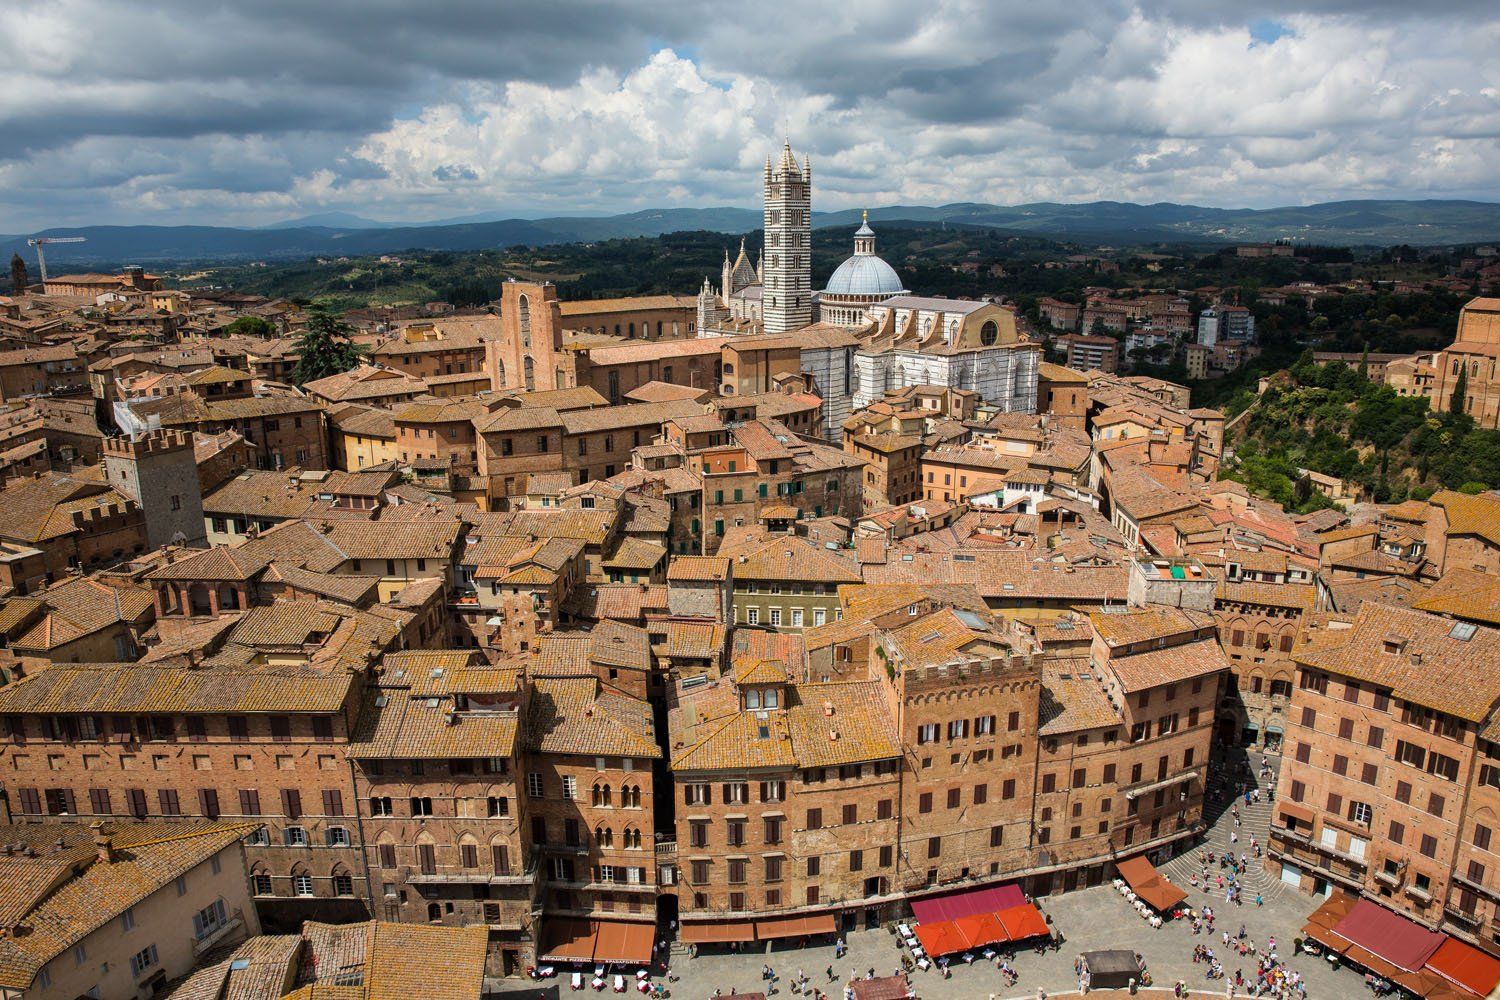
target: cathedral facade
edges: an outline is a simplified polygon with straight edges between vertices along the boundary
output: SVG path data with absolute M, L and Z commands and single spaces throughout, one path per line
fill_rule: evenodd
M 897 271 L 876 253 L 876 238 L 866 215 L 854 238 L 853 254 L 832 273 L 826 287 L 814 293 L 811 286 L 811 158 L 799 163 L 786 142 L 776 163 L 768 155 L 763 173 L 764 245 L 759 265 L 752 265 L 743 242 L 733 262 L 726 253 L 717 290 L 706 277 L 697 299 L 698 335 L 773 336 L 805 334 L 804 371 L 811 373 L 822 340 L 841 330 L 857 342 L 852 371 L 824 386 L 822 380 L 811 380 L 821 394 L 836 394 L 839 419 L 825 419 L 825 428 L 838 428 L 850 408 L 859 409 L 896 390 L 922 385 L 973 391 L 988 405 L 1011 412 L 1035 412 L 1042 347 L 1020 333 L 1014 311 L 990 302 L 914 296 L 906 289 Z

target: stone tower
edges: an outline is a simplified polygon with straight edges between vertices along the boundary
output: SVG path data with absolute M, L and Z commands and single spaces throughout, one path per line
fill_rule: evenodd
M 103 443 L 104 464 L 109 485 L 139 504 L 146 516 L 148 544 L 153 547 L 170 544 L 206 545 L 206 532 L 193 435 L 179 431 L 153 431 L 139 438 L 108 438 Z
M 810 158 L 803 167 L 798 165 L 787 141 L 778 164 L 767 158 L 764 175 L 763 326 L 766 334 L 780 334 L 796 330 L 811 323 L 810 235 L 811 231 L 811 175 Z

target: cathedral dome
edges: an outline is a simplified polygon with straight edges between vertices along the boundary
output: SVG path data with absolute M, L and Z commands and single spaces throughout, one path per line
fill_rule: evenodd
M 906 292 L 896 271 L 881 258 L 873 254 L 858 253 L 843 262 L 830 277 L 824 295 L 841 296 L 892 296 Z

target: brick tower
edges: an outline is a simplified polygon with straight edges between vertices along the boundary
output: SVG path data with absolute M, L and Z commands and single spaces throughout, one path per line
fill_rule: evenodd
M 173 543 L 201 546 L 206 544 L 206 530 L 192 434 L 174 431 L 152 431 L 138 439 L 110 438 L 104 441 L 104 463 L 109 485 L 138 503 L 146 515 L 148 545 L 154 547 Z
M 763 327 L 767 334 L 781 334 L 799 329 L 811 323 L 811 267 L 810 258 L 811 212 L 811 175 L 810 158 L 799 166 L 787 141 L 784 146 L 780 160 L 774 167 L 768 155 L 764 175 Z

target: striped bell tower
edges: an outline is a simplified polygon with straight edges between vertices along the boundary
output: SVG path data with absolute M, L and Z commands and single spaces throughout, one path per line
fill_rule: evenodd
M 764 236 L 762 289 L 763 329 L 768 334 L 780 334 L 800 329 L 812 321 L 810 243 L 811 221 L 811 176 L 810 157 L 799 167 L 787 140 L 778 164 L 767 157 L 764 175 Z

